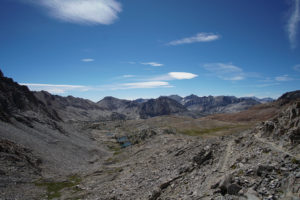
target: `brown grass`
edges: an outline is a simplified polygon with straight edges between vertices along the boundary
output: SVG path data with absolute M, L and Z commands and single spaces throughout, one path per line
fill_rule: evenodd
M 258 122 L 267 120 L 277 115 L 280 110 L 279 106 L 273 103 L 270 103 L 266 104 L 261 104 L 253 107 L 248 110 L 239 112 L 238 113 L 220 114 L 211 115 L 206 117 L 208 119 L 224 121 L 229 122 Z

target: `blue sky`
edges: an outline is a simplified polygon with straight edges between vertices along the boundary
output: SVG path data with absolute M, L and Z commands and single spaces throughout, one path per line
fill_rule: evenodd
M 44 90 L 64 96 L 71 95 L 97 101 L 106 96 L 112 96 L 128 99 L 157 97 L 161 95 L 177 94 L 185 96 L 193 93 L 200 96 L 209 95 L 233 95 L 238 96 L 277 97 L 285 92 L 300 89 L 300 0 L 246 0 L 242 1 L 238 0 L 129 0 L 125 1 L 113 0 L 2 0 L 0 4 L 0 68 L 5 74 L 21 84 L 27 85 L 31 90 Z

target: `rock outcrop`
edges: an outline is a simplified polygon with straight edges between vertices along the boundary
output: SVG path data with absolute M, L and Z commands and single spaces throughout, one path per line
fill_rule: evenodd
M 10 78 L 4 77 L 2 72 L 0 72 L 0 119 L 4 121 L 9 122 L 12 117 L 20 120 L 29 121 L 24 118 L 28 118 L 32 117 L 31 112 L 40 113 L 47 117 L 57 121 L 61 120 L 59 116 L 57 115 L 56 111 L 52 109 L 48 109 L 42 102 L 37 99 L 34 95 L 26 86 L 22 86 L 15 82 Z M 25 116 L 21 117 L 20 115 Z
M 187 111 L 187 109 L 175 100 L 165 97 L 160 97 L 157 99 L 152 99 L 140 105 L 139 113 L 141 118 L 145 118 L 163 115 L 168 115 L 178 113 L 182 113 Z

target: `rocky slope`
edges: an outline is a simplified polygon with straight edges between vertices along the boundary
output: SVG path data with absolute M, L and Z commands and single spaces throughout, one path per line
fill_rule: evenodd
M 187 109 L 175 100 L 165 97 L 160 97 L 156 99 L 132 101 L 127 100 L 123 100 L 112 97 L 106 97 L 97 103 L 102 109 L 125 115 L 127 119 L 133 119 L 153 117 L 157 116 L 174 114 L 179 113 L 183 113 L 187 111 Z
M 27 87 L 20 86 L 11 79 L 6 78 L 0 73 L 0 104 L 1 108 L 0 129 L 0 199 L 169 199 L 231 199 L 235 200 L 280 199 L 300 199 L 300 193 L 300 139 L 300 90 L 284 94 L 279 100 L 270 104 L 257 105 L 251 109 L 240 113 L 209 116 L 205 118 L 196 119 L 175 114 L 188 112 L 184 106 L 176 101 L 166 97 L 162 97 L 138 103 L 130 101 L 107 98 L 98 104 L 78 98 L 53 96 L 45 92 L 31 93 Z M 224 108 L 239 100 L 226 97 L 206 97 L 200 101 L 208 104 L 206 109 L 210 111 L 209 102 Z M 266 121 L 256 124 L 259 120 L 268 118 Z
M 201 116 L 216 113 L 232 113 L 241 111 L 246 110 L 255 105 L 259 104 L 261 103 L 252 98 L 239 98 L 228 96 L 219 96 L 215 97 L 211 96 L 205 97 L 199 97 L 195 95 L 191 95 L 183 98 L 177 95 L 173 95 L 167 96 L 160 97 L 156 99 L 139 99 L 132 101 L 119 99 L 112 97 L 106 97 L 102 100 L 97 103 L 98 106 L 104 110 L 113 112 L 121 114 L 127 116 L 127 119 L 134 119 L 152 117 L 157 116 L 174 114 L 187 116 Z
M 61 118 L 65 121 L 93 121 L 98 120 L 102 117 L 110 116 L 111 112 L 109 112 L 105 111 L 105 109 L 93 102 L 89 100 L 80 98 L 76 98 L 71 96 L 66 97 L 62 97 L 57 95 L 51 95 L 50 93 L 43 91 L 39 92 L 34 92 L 34 96 L 44 104 L 47 108 L 55 110 Z
M 288 92 L 284 94 L 280 97 L 278 98 L 277 102 L 281 103 L 280 104 L 280 105 L 284 105 L 290 103 L 291 101 L 300 100 L 300 90 L 295 90 L 297 91 Z
M 300 117 L 299 108 L 299 101 L 281 108 L 281 112 L 274 118 L 258 125 L 254 128 L 226 136 L 208 138 L 187 136 L 173 130 L 145 127 L 146 122 L 137 124 L 136 131 L 126 136 L 129 138 L 140 138 L 137 144 L 126 148 L 109 159 L 107 165 L 103 166 L 98 170 L 85 177 L 79 187 L 83 190 L 75 195 L 68 193 L 73 199 L 77 195 L 84 199 L 203 199 L 229 199 L 238 200 L 296 199 L 300 199 L 300 162 L 298 129 Z M 285 129 L 282 134 L 278 136 L 278 130 Z M 271 126 L 270 120 L 277 125 Z M 96 131 L 95 135 L 102 134 Z
M 1 199 L 40 199 L 40 190 L 45 191 L 35 186 L 35 181 L 41 178 L 57 177 L 55 178 L 64 177 L 71 173 L 86 172 L 90 170 L 106 156 L 110 154 L 106 147 L 99 146 L 90 137 L 89 133 L 81 129 L 82 124 L 75 122 L 69 123 L 63 115 L 59 115 L 58 112 L 63 112 L 53 105 L 53 107 L 40 100 L 25 86 L 21 86 L 11 79 L 5 77 L 0 72 L 0 111 L 1 115 L 0 122 L 0 176 L 1 184 L 0 195 Z
M 170 97 L 176 100 L 180 100 L 179 102 L 187 108 L 188 110 L 205 114 L 222 113 L 230 113 L 242 111 L 242 110 L 246 110 L 251 107 L 261 103 L 252 98 L 239 98 L 231 96 L 209 96 L 199 97 L 196 95 L 191 95 L 180 99 L 179 96 L 174 95 L 170 96 Z
M 247 98 L 253 99 L 261 103 L 267 103 L 275 101 L 274 99 L 269 97 L 263 98 L 258 98 L 254 96 L 250 97 L 244 97 Z
M 115 97 L 105 97 L 105 98 L 98 102 L 97 103 L 98 106 L 107 111 L 108 111 L 121 114 L 126 116 L 126 118 L 131 119 L 135 119 L 139 118 L 139 103 L 132 101 L 114 98 Z
M 25 86 L 21 86 L 10 78 L 4 77 L 3 73 L 0 70 L 0 120 L 8 122 L 13 118 L 17 120 L 26 122 L 31 123 L 29 122 L 33 120 L 29 118 L 34 118 L 33 113 L 41 113 L 42 115 L 57 121 L 61 120 L 59 116 L 57 115 L 56 111 L 52 109 L 48 109 L 42 102 L 37 99 L 29 89 Z
M 152 99 L 140 105 L 139 113 L 141 118 L 154 117 L 154 116 L 167 115 L 178 113 L 182 113 L 187 111 L 187 109 L 175 100 L 165 97 L 160 97 L 157 99 Z
M 0 190 L 1 198 L 4 197 L 7 199 L 22 199 L 26 193 L 26 198 L 35 198 L 36 194 L 31 195 L 28 191 L 33 190 L 41 195 L 43 194 L 42 189 L 36 189 L 32 182 L 42 177 L 40 167 L 42 160 L 34 155 L 33 155 L 31 150 L 23 147 L 7 140 L 0 140 Z

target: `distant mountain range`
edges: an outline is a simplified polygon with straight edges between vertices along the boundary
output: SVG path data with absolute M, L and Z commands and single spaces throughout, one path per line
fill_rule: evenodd
M 269 102 L 273 101 L 273 99 L 269 98 L 261 99 L 254 97 L 245 97 L 239 98 L 232 96 L 206 96 L 200 97 L 196 95 L 193 94 L 185 97 L 181 97 L 177 95 L 172 95 L 168 96 L 168 97 L 173 99 L 180 103 L 190 111 L 200 112 L 205 114 L 222 113 L 230 113 L 245 110 L 257 104 Z
M 232 96 L 208 96 L 200 97 L 196 95 L 191 95 L 184 97 L 176 95 L 164 96 L 154 99 L 137 99 L 132 101 L 120 99 L 112 97 L 106 97 L 96 103 L 85 99 L 72 97 L 72 96 L 65 97 L 54 95 L 44 91 L 38 92 L 32 92 L 25 86 L 21 86 L 9 78 L 4 77 L 1 71 L 1 87 L 4 93 L 0 96 L 1 104 L 1 111 L 0 115 L 1 119 L 8 119 L 10 114 L 18 111 L 27 110 L 37 110 L 40 114 L 44 113 L 54 119 L 61 119 L 65 121 L 79 121 L 104 120 L 127 119 L 133 119 L 146 118 L 164 115 L 168 115 L 172 114 L 190 116 L 194 117 L 217 113 L 231 113 L 246 110 L 255 105 L 267 102 L 274 101 L 270 98 L 261 99 L 254 97 L 245 97 L 239 98 Z
M 122 114 L 126 116 L 130 119 L 135 118 L 135 119 L 140 118 L 146 118 L 163 115 L 168 115 L 178 113 L 183 113 L 189 111 L 185 107 L 176 101 L 170 98 L 166 97 L 160 97 L 156 99 L 151 99 L 147 100 L 143 99 L 133 100 L 135 101 L 123 100 L 112 97 L 106 97 L 100 101 L 96 103 L 99 107 L 105 110 Z

